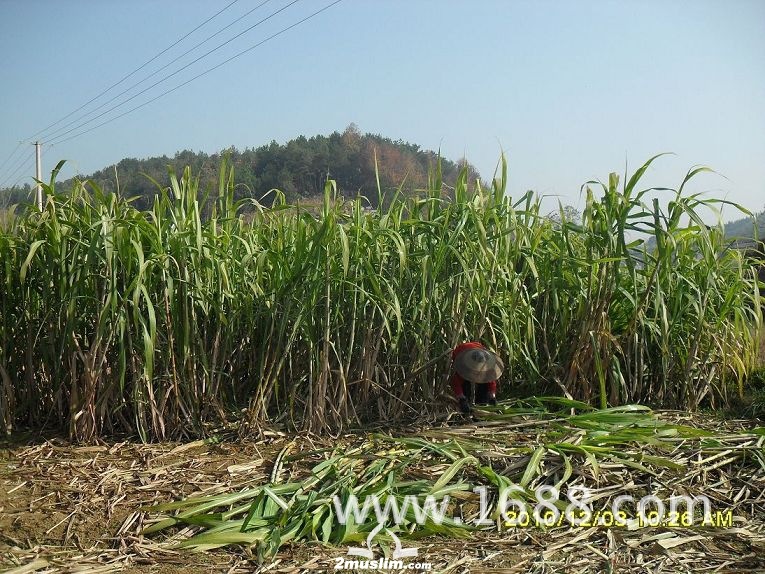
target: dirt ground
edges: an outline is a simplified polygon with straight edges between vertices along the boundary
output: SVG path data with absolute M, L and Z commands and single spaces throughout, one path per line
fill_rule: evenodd
M 234 490 L 247 483 L 266 483 L 278 452 L 292 438 L 274 430 L 253 441 L 226 440 L 216 443 L 197 442 L 146 445 L 124 442 L 78 447 L 57 438 L 19 436 L 0 444 L 0 571 L 54 573 L 90 573 L 111 572 L 172 574 L 183 572 L 259 572 L 292 573 L 333 571 L 346 549 L 304 543 L 283 548 L 274 560 L 261 565 L 247 549 L 224 549 L 202 554 L 174 549 L 171 541 L 139 534 L 147 516 L 142 507 L 191 495 Z M 751 512 L 740 514 L 732 527 L 703 530 L 654 528 L 633 532 L 622 529 L 593 528 L 483 532 L 464 540 L 429 538 L 418 541 L 419 561 L 430 561 L 434 572 L 472 573 L 571 572 L 765 572 L 765 527 L 763 481 L 747 476 L 739 494 L 751 498 Z M 329 440 L 301 438 L 307 448 Z

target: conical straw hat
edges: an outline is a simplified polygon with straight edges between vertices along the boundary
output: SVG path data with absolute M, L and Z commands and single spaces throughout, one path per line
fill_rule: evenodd
M 504 368 L 503 362 L 493 353 L 485 349 L 476 348 L 474 349 L 467 349 L 459 354 L 454 361 L 454 365 L 457 372 L 464 379 L 476 383 L 486 383 L 495 380 L 501 375 Z

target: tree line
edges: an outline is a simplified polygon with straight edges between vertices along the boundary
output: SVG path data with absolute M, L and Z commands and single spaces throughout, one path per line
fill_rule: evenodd
M 235 170 L 235 199 L 250 198 L 261 199 L 274 189 L 281 190 L 289 202 L 320 196 L 328 179 L 333 179 L 344 197 L 364 196 L 372 208 L 377 206 L 380 191 L 389 196 L 397 189 L 408 195 L 427 187 L 429 174 L 434 174 L 439 164 L 444 184 L 453 185 L 462 167 L 468 167 L 468 181 L 474 181 L 478 176 L 476 169 L 464 160 L 456 162 L 441 157 L 435 152 L 421 149 L 419 145 L 370 133 L 362 134 L 353 123 L 342 132 L 310 137 L 300 136 L 283 144 L 274 141 L 259 147 L 240 150 L 233 147 L 211 154 L 186 150 L 176 153 L 173 157 L 163 156 L 144 159 L 128 158 L 94 173 L 57 183 L 57 190 L 65 192 L 73 187 L 75 180 L 93 180 L 104 192 L 116 192 L 125 197 L 134 197 L 136 207 L 144 209 L 150 206 L 157 191 L 157 183 L 165 185 L 169 167 L 180 174 L 187 165 L 200 179 L 200 189 L 214 191 L 218 188 L 218 177 L 221 160 L 226 157 Z M 4 205 L 23 204 L 32 200 L 33 187 L 27 184 L 23 187 L 3 190 Z

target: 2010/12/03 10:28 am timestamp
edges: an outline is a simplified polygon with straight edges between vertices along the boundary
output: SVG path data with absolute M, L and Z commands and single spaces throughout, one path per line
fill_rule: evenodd
M 732 527 L 733 522 L 732 510 L 718 511 L 701 516 L 695 516 L 691 512 L 673 510 L 663 513 L 654 510 L 643 513 L 639 512 L 631 517 L 624 511 L 615 512 L 609 509 L 588 512 L 577 510 L 572 510 L 568 512 L 554 512 L 550 510 L 528 512 L 524 510 L 508 510 L 505 515 L 503 524 L 505 528 L 548 528 L 564 526 L 620 528 L 633 529 L 651 527 L 676 528 L 703 527 Z
M 522 490 L 516 486 L 501 491 L 498 503 L 500 523 L 507 528 L 525 528 L 530 527 L 547 528 L 563 526 L 625 528 L 630 530 L 648 527 L 679 528 L 700 527 L 732 527 L 733 515 L 731 509 L 713 512 L 711 501 L 705 496 L 672 495 L 667 502 L 654 495 L 647 495 L 638 500 L 629 495 L 618 495 L 610 505 L 595 511 L 591 505 L 593 498 L 590 490 L 579 486 L 571 488 L 567 494 L 568 504 L 564 504 L 559 489 L 543 484 L 535 492 L 536 505 L 531 506 L 521 498 L 514 498 L 510 494 Z M 474 490 L 480 494 L 483 511 L 481 518 L 487 524 L 486 491 L 480 487 Z M 636 512 L 628 512 L 626 505 L 632 506 Z

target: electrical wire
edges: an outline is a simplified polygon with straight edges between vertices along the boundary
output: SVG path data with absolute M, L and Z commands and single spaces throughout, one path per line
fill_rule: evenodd
M 343 0 L 335 0 L 325 6 L 292 24 L 281 29 L 273 34 L 196 75 L 176 86 L 167 90 L 139 105 L 132 108 L 97 125 L 65 138 L 62 137 L 102 116 L 130 100 L 125 101 L 97 117 L 52 139 L 49 143 L 49 148 L 81 136 L 133 112 L 181 88 L 261 46 L 267 42 L 279 36 L 322 13 Z M 265 21 L 299 1 L 294 0 L 282 8 L 199 58 L 168 76 L 164 79 L 136 95 L 132 99 L 191 65 Z M 26 162 L 23 155 L 15 163 L 15 167 L 1 185 L 0 189 L 17 174 L 22 168 L 26 169 L 32 162 L 32 157 L 27 156 Z M 155 57 L 92 100 L 50 126 L 55 125 L 78 111 L 126 79 L 156 58 Z M 11 158 L 21 147 L 24 142 L 19 142 L 15 150 L 3 161 L 3 166 L 9 162 Z M 26 177 L 22 175 L 16 181 L 12 187 L 17 185 Z M 195 30 L 203 25 L 215 16 L 215 15 L 199 26 Z M 236 0 L 225 7 L 229 8 Z M 157 57 L 169 49 L 162 51 Z M 46 130 L 41 130 L 37 135 Z
M 19 171 L 24 163 L 28 162 L 31 156 L 27 156 L 22 153 L 18 158 L 8 169 L 9 171 L 7 176 L 2 181 L 0 184 L 0 189 L 4 188 L 13 178 Z
M 14 183 L 11 187 L 11 189 L 15 188 L 27 177 L 31 177 L 29 176 L 21 175 Z M 24 170 L 22 170 L 22 174 L 27 168 L 31 168 L 33 163 L 34 163 L 31 159 L 24 164 Z
M 147 92 L 162 83 L 168 80 L 231 42 L 246 33 L 302 0 L 292 0 L 292 1 L 221 44 L 205 53 L 149 86 L 90 119 L 57 135 L 53 135 L 61 130 L 59 130 L 48 136 L 52 140 L 56 140 L 68 134 L 78 130 L 113 111 Z
M 176 62 L 246 17 L 267 3 L 272 0 L 263 0 L 262 2 L 203 40 L 199 42 L 166 64 L 154 71 L 150 74 L 99 105 L 97 107 L 78 116 L 71 121 L 50 133 L 45 136 L 47 138 L 54 138 L 60 132 L 101 109 L 150 79 L 169 67 Z M 115 109 L 130 100 L 128 99 L 111 109 Z M 87 123 L 83 123 L 73 129 L 78 129 Z M 101 116 L 97 116 L 91 119 L 96 119 Z
M 28 157 L 26 161 L 21 162 L 15 170 L 6 179 L 2 185 L 0 185 L 0 188 L 6 188 L 5 183 L 11 181 L 20 170 L 22 174 L 10 188 L 16 187 L 16 185 L 25 177 L 23 174 L 29 166 L 30 168 L 33 163 L 33 157 Z
M 117 86 L 144 68 L 174 47 L 240 0 L 234 0 L 180 38 L 132 71 L 88 101 L 76 109 L 29 137 L 24 141 L 29 141 L 52 128 L 81 110 L 104 95 Z
M 24 142 L 23 143 L 23 140 L 17 143 L 17 145 L 12 151 L 6 158 L 0 166 L 0 171 L 3 171 L 2 170 L 12 157 L 16 154 L 18 150 Z
M 233 0 L 226 5 L 148 60 L 80 106 L 34 134 L 23 140 L 19 141 L 16 147 L 6 158 L 0 166 L 0 172 L 10 161 L 12 165 L 9 174 L 0 185 L 1 189 L 21 168 L 24 155 L 14 161 L 14 157 L 22 147 L 22 143 L 31 143 L 31 140 L 41 135 L 91 104 L 159 58 L 201 28 L 238 2 L 240 0 Z M 220 31 L 224 30 L 238 20 L 236 20 Z M 207 38 L 203 43 L 209 40 L 214 35 Z M 250 10 L 245 16 L 254 11 Z M 89 115 L 92 111 L 84 115 Z
M 199 78 L 219 68 L 237 58 L 259 47 L 272 39 L 277 37 L 314 17 L 341 2 L 343 0 L 335 0 L 329 4 L 296 22 L 282 29 L 261 41 L 241 51 L 218 64 L 212 67 L 182 83 L 168 90 L 141 104 L 88 129 L 68 137 L 61 139 L 57 138 L 50 142 L 50 146 L 57 145 L 81 136 L 133 112 L 185 86 Z

